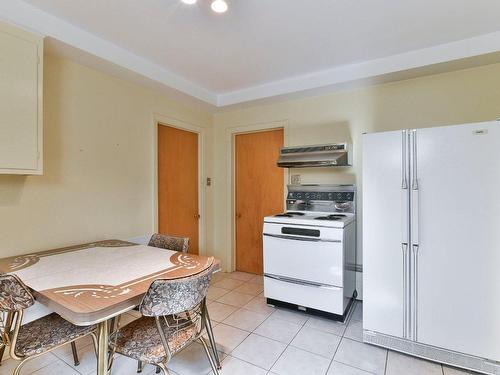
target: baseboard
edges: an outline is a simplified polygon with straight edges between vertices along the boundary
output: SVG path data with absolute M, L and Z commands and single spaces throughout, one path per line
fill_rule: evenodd
M 478 372 L 489 375 L 500 375 L 500 363 L 495 361 L 482 358 L 457 352 L 446 349 L 435 347 L 412 341 L 367 330 L 363 330 L 363 342 L 393 350 L 432 361 L 464 369 Z

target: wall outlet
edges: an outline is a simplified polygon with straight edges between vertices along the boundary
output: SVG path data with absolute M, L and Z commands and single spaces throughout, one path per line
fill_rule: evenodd
M 295 175 L 291 175 L 291 184 L 296 185 L 300 185 L 301 183 L 301 175 L 297 174 L 293 174 Z

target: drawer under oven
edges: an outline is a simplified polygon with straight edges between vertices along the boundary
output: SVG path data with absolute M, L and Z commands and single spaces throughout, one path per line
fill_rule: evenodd
M 326 312 L 339 315 L 343 315 L 346 308 L 351 298 L 344 297 L 344 293 L 343 288 L 339 287 L 304 284 L 297 280 L 288 279 L 273 275 L 264 275 L 264 293 L 265 297 L 275 300 Z

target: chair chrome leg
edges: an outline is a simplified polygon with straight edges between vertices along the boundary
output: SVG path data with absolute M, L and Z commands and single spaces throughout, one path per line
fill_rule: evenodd
M 165 375 L 170 375 L 170 374 L 167 368 L 164 363 L 159 363 L 158 365 L 157 363 L 157 367 L 161 369 Z
M 17 366 L 13 372 L 13 375 L 19 375 L 21 370 L 21 369 L 28 360 L 32 359 L 32 357 L 28 357 L 20 362 Z
M 214 357 L 217 367 L 219 370 L 222 368 L 217 350 L 216 343 L 209 315 L 208 310 L 205 306 L 205 318 L 206 322 L 205 322 L 207 334 L 209 339 L 210 345 L 211 345 Z
M 2 343 L 1 345 L 2 345 L 0 349 L 0 364 L 1 366 L 1 362 L 5 351 L 6 345 Z
M 74 365 L 77 366 L 80 364 L 79 360 L 76 346 L 75 341 L 72 341 L 71 344 L 72 353 L 74 362 Z
M 136 361 L 138 362 L 137 369 L 137 373 L 142 373 L 143 369 L 143 362 L 141 361 Z
M 14 316 L 13 312 L 7 312 L 5 316 L 5 322 L 3 332 L 1 332 L 1 338 L 2 342 L 0 350 L 0 365 L 3 358 L 4 353 L 6 349 L 6 347 L 9 341 L 9 333 L 10 333 L 13 321 L 13 316 Z
M 218 369 L 216 364 L 212 356 L 211 350 L 209 348 L 203 337 L 200 337 L 199 340 L 202 344 L 203 346 L 209 361 L 213 371 L 214 375 L 219 375 Z

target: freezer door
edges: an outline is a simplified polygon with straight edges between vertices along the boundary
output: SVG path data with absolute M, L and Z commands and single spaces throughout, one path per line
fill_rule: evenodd
M 362 214 L 363 252 L 363 295 L 364 305 L 363 328 L 393 336 L 407 337 L 407 304 L 409 287 L 407 283 L 409 262 L 408 257 L 409 240 L 408 236 L 409 226 L 408 210 L 409 200 L 408 135 L 406 131 L 397 131 L 384 133 L 366 134 L 363 138 L 363 210 Z
M 416 130 L 416 176 L 418 183 L 418 218 L 418 226 L 413 228 L 418 247 L 416 257 L 417 274 L 415 287 L 417 308 L 416 325 L 417 341 L 427 344 L 498 361 L 500 360 L 500 162 L 500 122 L 492 122 Z

